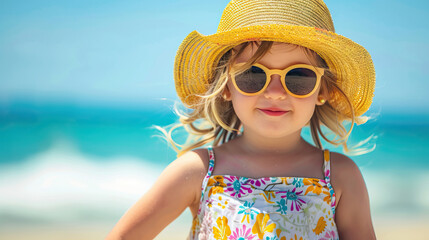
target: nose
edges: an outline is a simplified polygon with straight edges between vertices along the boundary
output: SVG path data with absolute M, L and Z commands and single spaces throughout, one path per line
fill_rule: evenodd
M 272 74 L 274 75 L 271 75 L 271 80 L 264 92 L 264 96 L 267 98 L 278 99 L 283 99 L 285 98 L 287 94 L 281 82 L 281 78 L 280 75 L 276 74 Z

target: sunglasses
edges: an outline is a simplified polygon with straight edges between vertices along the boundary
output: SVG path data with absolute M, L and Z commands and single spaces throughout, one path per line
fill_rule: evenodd
M 253 96 L 259 94 L 265 90 L 271 81 L 271 75 L 276 74 L 281 75 L 281 82 L 284 88 L 289 95 L 299 98 L 304 98 L 313 94 L 320 84 L 321 78 L 323 76 L 325 69 L 311 66 L 306 64 L 298 64 L 290 66 L 284 69 L 270 69 L 258 63 L 254 63 L 250 68 L 239 74 L 231 74 L 232 81 L 237 90 L 241 93 L 248 96 Z M 246 63 L 237 63 L 230 68 L 232 72 L 236 71 Z

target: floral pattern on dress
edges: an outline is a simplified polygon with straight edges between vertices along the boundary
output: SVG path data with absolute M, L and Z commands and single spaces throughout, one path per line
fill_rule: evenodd
M 203 239 L 242 240 L 247 239 L 254 240 L 258 239 L 271 240 L 303 240 L 308 239 L 339 240 L 334 216 L 335 212 L 335 193 L 330 183 L 330 169 L 329 152 L 324 151 L 324 179 L 297 177 L 277 177 L 251 178 L 229 175 L 212 175 L 215 164 L 213 149 L 209 146 L 209 169 L 206 176 L 203 180 L 201 200 L 198 212 L 193 221 L 188 240 Z
M 229 240 L 253 240 L 253 239 L 258 236 L 252 234 L 251 229 L 246 227 L 246 225 L 242 225 L 242 227 L 236 228 L 233 233 L 229 238 Z
M 254 181 L 244 177 L 230 176 L 225 176 L 225 179 L 228 180 L 227 184 L 226 192 L 230 192 L 230 196 L 241 198 L 242 195 L 247 194 L 252 192 L 252 188 L 251 185 Z

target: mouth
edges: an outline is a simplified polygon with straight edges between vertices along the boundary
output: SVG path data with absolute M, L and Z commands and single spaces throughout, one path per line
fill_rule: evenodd
M 280 116 L 285 114 L 289 112 L 289 111 L 280 110 L 266 109 L 258 109 L 261 111 L 266 114 L 270 116 Z

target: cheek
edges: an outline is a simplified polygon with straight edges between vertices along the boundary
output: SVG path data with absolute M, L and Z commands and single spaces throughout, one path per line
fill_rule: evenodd
M 248 113 L 249 115 L 248 111 L 252 109 L 252 106 L 254 106 L 254 98 L 252 97 L 246 96 L 237 91 L 231 82 L 228 82 L 228 87 L 230 94 L 232 104 L 235 112 L 237 116 L 241 119 L 245 118 Z
M 252 99 L 239 93 L 240 92 L 233 92 L 231 98 L 232 96 L 232 105 L 233 103 L 234 110 L 239 117 L 246 113 L 252 106 Z
M 310 112 L 313 112 L 317 102 L 318 94 L 314 93 L 316 94 L 314 94 L 307 98 L 305 98 L 303 103 L 307 106 L 306 107 L 312 111 Z
M 309 104 L 316 104 L 318 96 L 318 91 L 316 91 L 316 92 L 307 98 L 305 99 L 307 100 Z
M 301 119 L 301 118 L 310 119 L 312 116 L 314 112 L 316 105 L 317 98 L 317 94 L 313 94 L 313 95 L 306 98 L 301 98 L 303 99 L 295 98 L 290 100 L 293 101 L 293 105 L 298 117 Z
M 247 96 L 245 96 L 239 92 L 238 91 L 235 87 L 232 82 L 232 80 L 230 81 L 228 81 L 227 86 L 231 96 L 231 99 L 233 102 L 238 101 L 242 101 L 242 99 L 246 97 Z
M 319 87 L 311 96 L 304 98 L 298 100 L 301 101 L 302 104 L 304 104 L 311 109 L 314 110 L 314 109 L 318 102 L 319 95 L 320 89 L 320 85 Z

